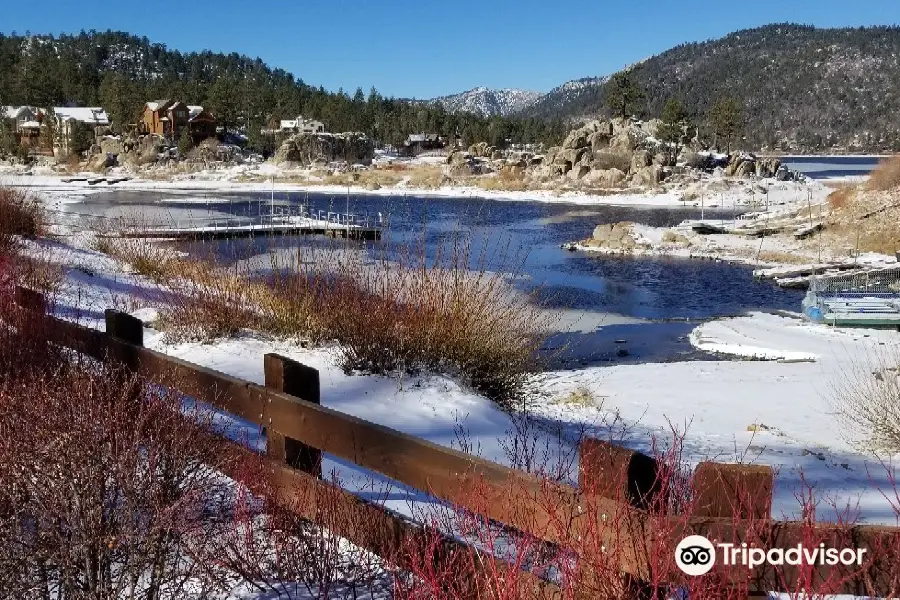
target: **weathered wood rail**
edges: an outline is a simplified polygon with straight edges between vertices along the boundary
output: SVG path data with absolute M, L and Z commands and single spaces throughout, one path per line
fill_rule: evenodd
M 273 353 L 264 356 L 265 386 L 259 385 L 143 347 L 143 323 L 136 318 L 108 309 L 105 333 L 48 315 L 46 298 L 30 289 L 16 288 L 17 306 L 47 318 L 52 326 L 46 328 L 54 342 L 96 359 L 120 362 L 146 378 L 267 429 L 267 453 L 263 460 L 273 476 L 275 500 L 315 522 L 323 517 L 314 499 L 324 497 L 354 518 L 328 524 L 334 533 L 385 558 L 397 559 L 409 544 L 423 544 L 436 533 L 321 479 L 321 455 L 323 451 L 434 496 L 440 500 L 551 544 L 578 550 L 580 542 L 592 537 L 617 559 L 617 567 L 636 598 L 649 593 L 651 585 L 684 583 L 686 576 L 673 576 L 674 556 L 658 557 L 652 553 L 662 540 L 672 549 L 685 535 L 702 534 L 714 542 L 755 543 L 771 548 L 790 548 L 800 545 L 867 548 L 872 559 L 857 570 L 821 565 L 810 567 L 762 565 L 751 571 L 742 566 L 716 565 L 715 570 L 725 581 L 757 591 L 816 590 L 817 583 L 827 581 L 831 592 L 896 596 L 900 590 L 900 527 L 834 525 L 775 520 L 770 517 L 774 476 L 770 467 L 702 462 L 692 475 L 693 505 L 688 515 L 663 510 L 661 465 L 648 456 L 599 440 L 585 439 L 580 443 L 579 487 L 556 483 L 321 406 L 317 371 Z M 498 559 L 479 555 L 477 573 L 466 570 L 473 599 L 494 571 L 513 568 Z M 518 575 L 543 598 L 570 597 L 557 584 L 526 573 Z M 438 561 L 459 561 L 470 549 L 460 541 L 443 536 Z M 670 580 L 659 582 L 660 559 L 667 561 Z M 230 451 L 248 456 L 254 453 L 236 443 Z M 588 565 L 583 577 L 593 576 Z

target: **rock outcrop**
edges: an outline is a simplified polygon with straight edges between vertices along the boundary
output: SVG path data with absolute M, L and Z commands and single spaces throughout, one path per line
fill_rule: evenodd
M 596 249 L 600 249 L 615 253 L 616 252 L 628 253 L 638 248 L 650 248 L 649 241 L 634 232 L 634 223 L 625 222 L 602 224 L 595 227 L 591 238 L 579 242 L 584 246 Z
M 618 187 L 640 172 L 639 181 L 649 181 L 648 185 L 655 185 L 665 177 L 663 169 L 647 169 L 653 167 L 658 149 L 650 136 L 631 120 L 615 119 L 611 121 L 594 121 L 569 132 L 561 146 L 549 148 L 542 162 L 533 170 L 538 179 L 551 179 L 561 177 L 591 186 Z
M 284 141 L 277 151 L 273 159 L 277 163 L 297 163 L 303 165 L 310 165 L 318 161 L 331 162 L 339 161 L 351 164 L 371 164 L 374 154 L 374 144 L 365 134 L 352 132 L 339 134 L 323 133 L 310 134 L 303 133 L 292 136 Z

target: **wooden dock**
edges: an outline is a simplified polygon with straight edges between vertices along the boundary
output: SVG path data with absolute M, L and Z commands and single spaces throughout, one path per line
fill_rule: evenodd
M 325 235 L 329 237 L 368 240 L 381 240 L 382 228 L 363 225 L 343 224 L 317 219 L 299 219 L 286 222 L 255 223 L 245 224 L 218 224 L 190 227 L 168 227 L 133 229 L 125 229 L 118 232 L 117 237 L 148 239 L 205 240 L 230 239 L 273 236 L 308 235 Z

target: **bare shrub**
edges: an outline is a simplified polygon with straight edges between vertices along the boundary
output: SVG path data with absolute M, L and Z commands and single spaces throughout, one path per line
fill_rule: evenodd
M 494 400 L 506 402 L 519 392 L 535 367 L 536 352 L 547 335 L 554 315 L 543 312 L 531 303 L 528 296 L 516 293 L 508 287 L 507 276 L 519 271 L 512 259 L 499 252 L 492 271 L 484 250 L 478 258 L 471 255 L 470 240 L 459 233 L 451 242 L 439 248 L 436 257 L 428 258 L 422 249 L 408 248 L 395 261 L 383 256 L 371 269 L 346 262 L 320 301 L 326 328 L 341 344 L 342 361 L 346 369 L 378 373 L 426 371 L 453 375 Z
M 895 189 L 900 187 L 900 157 L 891 157 L 882 160 L 879 164 L 870 174 L 865 186 L 868 191 L 886 191 Z
M 398 257 L 383 255 L 373 263 L 363 261 L 361 255 L 335 246 L 308 256 L 300 249 L 294 262 L 281 260 L 273 253 L 270 257 L 268 281 L 256 276 L 245 260 L 223 268 L 210 260 L 186 259 L 161 260 L 144 242 L 111 251 L 130 263 L 164 265 L 158 278 L 166 287 L 167 306 L 159 322 L 172 340 L 209 340 L 232 336 L 245 329 L 315 342 L 338 341 L 344 368 L 380 374 L 430 372 L 451 374 L 501 403 L 520 391 L 535 367 L 536 352 L 548 334 L 554 314 L 542 311 L 531 303 L 529 296 L 513 292 L 506 280 L 519 270 L 515 263 L 500 254 L 494 271 L 488 270 L 488 256 L 471 257 L 468 239 L 460 235 L 430 259 L 417 247 L 400 248 Z M 470 271 L 471 262 L 481 262 L 475 271 Z
M 11 253 L 18 244 L 17 237 L 34 238 L 44 234 L 46 230 L 47 219 L 41 201 L 26 191 L 18 188 L 6 187 L 0 187 L 0 255 Z
M 869 450 L 882 451 L 893 453 L 900 451 L 900 373 L 897 368 L 900 363 L 896 354 L 881 354 L 870 360 L 864 360 L 856 364 L 842 377 L 838 385 L 833 391 L 833 403 L 847 426 L 846 432 L 850 442 Z
M 191 558 L 194 548 L 205 545 L 212 534 L 226 486 L 216 467 L 224 466 L 219 444 L 197 424 L 209 424 L 209 419 L 196 412 L 190 422 L 181 413 L 180 397 L 150 386 L 119 368 L 96 363 L 79 363 L 40 341 L 34 327 L 19 327 L 17 352 L 0 355 L 0 432 L 0 506 L 4 507 L 0 544 L 4 593 L 11 597 L 126 598 L 149 600 L 202 597 L 210 590 L 197 582 L 198 566 Z M 30 369 L 20 369 L 22 346 L 29 348 Z
M 332 477 L 332 484 L 299 485 L 288 494 L 276 493 L 277 481 L 266 474 L 261 462 L 249 461 L 249 480 L 243 480 L 236 494 L 234 518 L 224 523 L 214 543 L 209 546 L 206 564 L 236 575 L 258 592 L 281 598 L 353 598 L 390 597 L 391 577 L 387 561 L 342 538 L 341 534 L 369 540 L 370 544 L 389 546 L 391 540 L 379 537 L 378 526 L 363 518 L 368 512 L 354 509 L 363 503 L 339 488 L 341 483 Z
M 832 210 L 837 210 L 847 206 L 850 201 L 855 197 L 856 191 L 855 186 L 848 186 L 844 185 L 836 189 L 828 195 L 827 200 Z
M 146 239 L 132 239 L 116 237 L 106 232 L 100 232 L 93 238 L 92 245 L 93 249 L 110 256 L 128 265 L 136 272 L 160 283 L 166 280 L 169 272 L 175 268 L 175 262 L 180 259 L 177 254 L 171 250 L 160 246 Z

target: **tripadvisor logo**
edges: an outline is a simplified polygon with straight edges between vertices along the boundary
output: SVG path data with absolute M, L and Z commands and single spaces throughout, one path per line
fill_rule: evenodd
M 707 538 L 697 535 L 692 535 L 683 539 L 676 548 L 675 553 L 675 560 L 677 565 L 686 575 L 697 576 L 705 574 L 711 570 L 715 563 L 715 549 L 713 545 Z
M 834 566 L 838 564 L 846 566 L 861 566 L 867 549 L 861 548 L 845 548 L 841 549 L 826 547 L 824 543 L 809 547 L 800 544 L 787 548 L 772 548 L 767 550 L 745 544 L 721 543 L 714 545 L 707 538 L 697 535 L 692 535 L 683 539 L 675 548 L 675 560 L 678 567 L 687 575 L 696 576 L 708 573 L 716 563 L 716 548 L 721 551 L 721 563 L 726 566 L 742 565 L 750 569 L 766 564 L 777 566 L 789 565 Z

